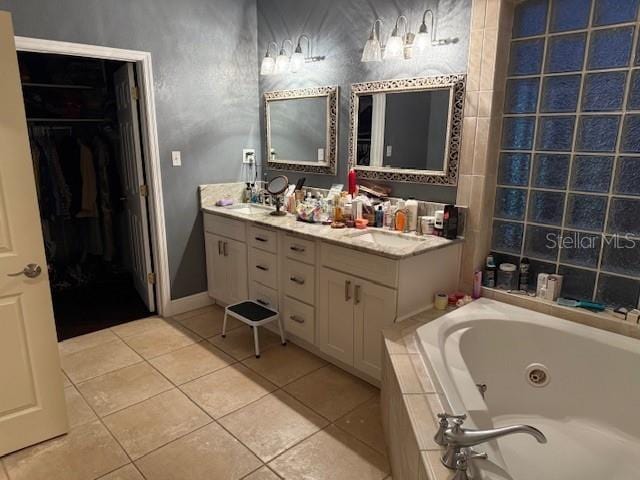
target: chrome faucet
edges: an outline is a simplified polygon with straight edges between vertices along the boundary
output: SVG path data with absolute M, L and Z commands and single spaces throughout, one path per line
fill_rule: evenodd
M 467 415 L 450 415 L 445 413 L 438 414 L 439 422 L 439 428 L 433 439 L 437 444 L 446 448 L 441 460 L 446 467 L 453 470 L 457 469 L 461 454 L 464 454 L 463 449 L 467 449 L 488 441 L 512 434 L 523 433 L 531 435 L 541 444 L 547 443 L 546 437 L 540 430 L 528 425 L 516 425 L 484 430 L 467 429 L 462 427 Z M 479 458 L 486 459 L 486 454 L 468 450 L 466 458 L 473 459 Z

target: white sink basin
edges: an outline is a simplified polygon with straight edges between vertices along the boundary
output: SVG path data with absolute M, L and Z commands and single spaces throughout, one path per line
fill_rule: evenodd
M 398 248 L 415 246 L 416 242 L 420 242 L 424 241 L 424 238 L 413 235 L 376 230 L 367 230 L 369 231 L 353 234 L 351 237 L 360 241 L 372 243 L 382 247 L 393 247 Z
M 274 210 L 272 207 L 254 204 L 244 203 L 240 203 L 225 207 L 227 209 L 243 214 L 251 215 L 268 213 Z

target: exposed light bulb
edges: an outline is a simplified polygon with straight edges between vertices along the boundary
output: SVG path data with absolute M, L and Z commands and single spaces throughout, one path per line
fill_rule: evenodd
M 286 54 L 286 52 L 283 47 L 280 52 L 275 61 L 275 74 L 281 74 L 287 72 L 289 68 L 290 64 L 290 58 Z

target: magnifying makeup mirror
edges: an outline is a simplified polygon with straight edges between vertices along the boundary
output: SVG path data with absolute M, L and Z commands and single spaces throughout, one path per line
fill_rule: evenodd
M 270 180 L 265 189 L 272 195 L 276 209 L 275 211 L 270 213 L 270 215 L 277 216 L 282 216 L 286 215 L 286 212 L 280 210 L 282 204 L 282 200 L 281 195 L 285 192 L 289 184 L 288 179 L 285 175 L 277 176 Z

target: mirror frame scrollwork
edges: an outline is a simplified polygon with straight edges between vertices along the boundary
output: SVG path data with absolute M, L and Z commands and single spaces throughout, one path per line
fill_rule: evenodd
M 300 172 L 329 175 L 335 175 L 337 170 L 338 110 L 339 86 L 327 86 L 325 87 L 316 87 L 275 91 L 264 93 L 264 108 L 266 139 L 266 156 L 268 168 L 272 170 Z M 312 98 L 315 97 L 326 97 L 327 106 L 326 113 L 326 145 L 325 149 L 327 157 L 325 162 L 298 161 L 294 159 L 278 160 L 271 160 L 271 127 L 269 106 L 271 102 L 291 99 Z
M 461 74 L 448 75 L 366 82 L 353 84 L 351 88 L 350 117 L 349 162 L 350 167 L 355 169 L 359 178 L 388 181 L 453 186 L 457 185 L 459 172 L 459 160 L 461 144 L 466 75 Z M 358 116 L 359 112 L 359 97 L 377 93 L 397 93 L 415 91 L 421 91 L 448 88 L 451 93 L 445 157 L 443 163 L 444 167 L 442 171 L 388 168 L 357 165 Z

